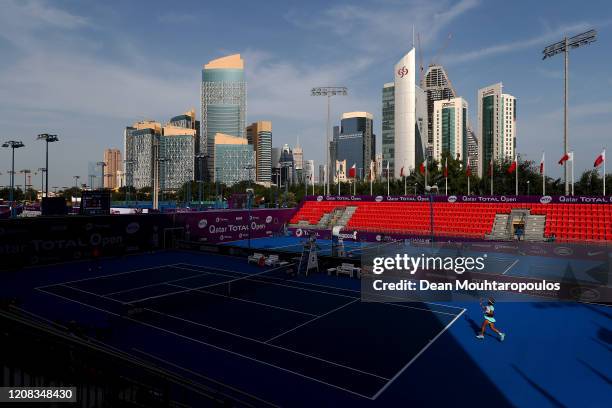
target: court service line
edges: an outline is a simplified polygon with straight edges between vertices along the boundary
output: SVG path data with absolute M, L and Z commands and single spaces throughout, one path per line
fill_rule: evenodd
M 196 292 L 212 295 L 220 297 L 227 298 L 239 301 L 258 305 L 276 309 L 291 312 L 305 315 L 313 317 L 318 315 L 310 313 L 292 309 L 282 307 L 268 304 L 249 300 L 237 297 L 229 296 L 216 293 L 210 291 L 200 290 L 196 290 Z M 189 289 L 188 287 L 172 284 L 167 284 L 167 285 L 185 289 Z
M 177 282 L 190 279 L 205 276 L 210 274 L 202 271 L 193 275 L 181 278 L 155 283 L 150 284 L 132 288 L 130 288 L 114 292 L 106 293 L 102 296 L 108 296 L 125 293 L 138 290 L 156 286 L 161 285 L 168 285 L 173 282 Z
M 241 357 L 286 372 L 341 390 L 367 399 L 372 399 L 372 397 L 335 385 L 313 377 L 278 366 L 274 364 L 251 357 L 204 341 L 200 340 L 148 323 L 125 316 L 121 316 L 118 314 L 95 306 L 44 290 L 40 288 L 35 289 L 45 293 L 100 311 L 152 328 L 171 334 L 184 339 Z M 325 361 L 333 365 L 339 365 L 339 364 L 312 356 L 303 354 L 308 357 Z M 365 372 L 363 374 L 379 378 L 377 375 Z M 346 366 L 347 370 L 360 371 Z M 294 353 L 302 354 L 293 350 L 286 349 Z M 279 348 L 281 347 L 270 344 L 266 345 Z M 381 377 L 381 379 L 388 380 L 387 378 Z M 109 298 L 108 300 L 114 300 Z
M 374 400 L 388 388 L 408 367 L 416 361 L 418 357 L 424 353 L 438 338 L 452 326 L 455 322 L 467 309 L 463 309 L 461 313 L 460 313 L 439 332 L 434 338 L 429 341 L 427 345 L 422 348 L 416 355 L 389 380 L 371 399 Z
M 333 313 L 337 311 L 358 301 L 360 299 L 355 299 L 325 313 L 307 321 L 293 328 L 271 338 L 265 341 L 264 343 L 268 344 L 272 341 L 283 336 L 300 328 L 315 321 Z
M 510 266 L 506 268 L 502 274 L 503 275 L 504 275 L 511 269 L 519 262 L 519 259 L 516 259 Z
M 205 288 L 216 286 L 222 283 L 225 284 L 245 279 L 244 275 L 228 281 L 205 285 L 199 287 L 182 290 L 153 296 L 148 297 L 130 301 L 129 303 L 139 303 L 145 301 L 174 295 L 202 289 L 207 289 Z M 266 270 L 259 273 L 250 275 L 248 276 L 256 276 L 264 274 L 279 269 L 288 267 L 294 264 L 289 264 Z
M 170 267 L 181 263 L 174 263 L 176 264 L 159 265 L 154 267 L 142 268 L 111 274 L 102 275 L 75 280 L 68 281 L 46 285 L 40 286 L 35 289 L 68 284 L 103 278 L 124 275 L 148 270 L 157 269 L 161 269 L 165 267 Z
M 295 289 L 348 298 L 357 298 L 352 296 L 312 289 L 272 282 L 248 278 L 244 280 L 251 280 L 255 282 L 287 287 Z M 337 290 L 359 294 L 361 291 L 356 290 L 306 282 L 300 281 L 294 281 L 296 283 L 324 288 L 333 290 Z M 455 316 L 456 314 L 411 306 L 394 303 L 385 303 L 386 305 L 408 308 L 430 312 Z M 440 303 L 419 301 L 419 303 L 440 306 L 452 309 L 464 310 L 463 308 L 455 306 L 445 305 Z M 405 302 L 407 299 L 387 295 L 373 294 L 369 295 Z M 245 276 L 255 276 L 257 275 L 244 273 L 236 271 L 230 271 L 234 273 L 239 273 Z M 197 269 L 192 269 L 180 266 L 176 266 L 174 268 L 197 271 Z M 270 276 L 265 278 L 276 280 L 283 280 L 280 278 Z M 185 264 L 195 267 L 202 267 L 204 266 Z M 218 274 L 224 276 L 233 277 L 228 275 Z

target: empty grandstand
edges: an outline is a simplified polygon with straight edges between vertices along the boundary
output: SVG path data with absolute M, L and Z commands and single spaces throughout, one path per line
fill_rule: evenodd
M 517 238 L 532 241 L 556 240 L 561 241 L 612 241 L 612 206 L 606 204 L 521 202 L 455 202 L 454 198 L 440 197 L 433 197 L 430 204 L 428 196 L 416 196 L 413 201 L 401 201 L 397 198 L 391 200 L 357 201 L 318 201 L 314 199 L 305 201 L 292 218 L 288 226 L 298 228 L 329 229 L 333 226 L 341 226 L 347 229 L 367 232 L 390 233 L 421 236 L 462 237 L 477 239 L 510 240 Z

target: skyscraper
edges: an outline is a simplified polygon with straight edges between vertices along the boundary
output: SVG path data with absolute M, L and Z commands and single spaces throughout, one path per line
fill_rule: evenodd
M 478 172 L 479 178 L 484 176 L 491 161 L 514 159 L 516 144 L 516 97 L 503 93 L 503 84 L 500 82 L 478 90 L 478 112 L 477 116 L 478 126 L 478 155 L 479 159 Z
M 272 122 L 268 121 L 261 121 L 253 123 L 246 128 L 247 142 L 252 145 L 256 156 L 256 181 L 262 183 L 270 183 L 272 180 Z
M 105 171 L 104 178 L 104 188 L 114 189 L 119 187 L 117 180 L 118 173 L 122 170 L 123 166 L 121 157 L 121 153 L 119 149 L 105 149 L 104 154 Z
M 468 127 L 467 136 L 467 152 L 470 169 L 478 169 L 478 142 L 477 137 L 474 132 L 472 128 Z
M 343 161 L 350 167 L 355 165 L 356 169 L 356 177 L 363 178 L 367 173 L 371 161 L 375 160 L 375 136 L 373 133 L 373 115 L 367 112 L 349 112 L 343 113 L 339 130 L 334 130 L 334 138 L 332 151 L 334 151 L 334 160 Z
M 395 87 L 393 82 L 384 84 L 382 92 L 382 159 L 385 163 L 389 163 L 390 174 L 393 174 L 394 170 L 394 155 L 395 150 L 394 146 L 395 132 L 394 124 L 395 108 Z
M 395 100 L 394 113 L 394 128 L 395 132 L 394 143 L 394 174 L 396 178 L 400 177 L 402 166 L 405 173 L 412 171 L 423 161 L 426 144 L 427 118 L 426 93 L 420 88 L 416 86 L 415 69 L 415 49 L 413 48 L 398 61 L 394 68 L 394 96 Z
M 452 98 L 448 100 L 438 100 L 434 102 L 433 117 L 433 158 L 441 163 L 443 153 L 450 153 L 450 157 L 467 163 L 467 129 L 468 107 L 467 102 L 462 98 Z
M 456 94 L 449 78 L 445 70 L 441 65 L 431 64 L 428 68 L 423 78 L 423 82 L 421 85 L 426 94 L 427 100 L 427 116 L 428 120 L 427 141 L 427 156 L 430 157 L 433 153 L 434 134 L 433 129 L 433 122 L 434 102 L 440 100 L 447 100 L 456 97 Z
M 125 163 L 126 185 L 140 189 L 140 188 L 153 186 L 154 168 L 156 161 L 155 147 L 159 142 L 162 130 L 161 123 L 150 120 L 146 120 L 135 123 L 131 126 L 126 127 L 124 134 L 124 145 Z
M 205 65 L 202 71 L 201 96 L 201 115 L 200 152 L 207 155 L 207 179 L 214 173 L 215 163 L 215 142 L 214 138 L 217 133 L 221 133 L 237 137 L 245 138 L 246 108 L 246 83 L 244 75 L 244 62 L 238 53 L 211 61 Z
M 294 164 L 296 176 L 296 182 L 302 183 L 304 175 L 304 167 L 303 150 L 299 143 L 299 138 L 298 143 L 293 149 L 293 154 Z
M 281 173 L 280 172 L 281 185 L 284 186 L 293 185 L 296 181 L 295 167 L 293 153 L 291 149 L 288 144 L 284 144 L 280 152 L 280 157 L 279 162 Z
M 255 176 L 252 169 L 255 167 L 255 152 L 250 144 L 248 144 L 246 138 L 239 137 L 218 133 L 214 136 L 216 153 L 214 175 L 215 182 L 219 182 L 228 185 L 232 185 L 241 181 L 254 180 Z
M 195 129 L 169 125 L 162 127 L 162 133 L 160 139 L 159 155 L 161 160 L 159 163 L 160 169 L 160 187 L 162 191 L 170 190 L 173 191 L 180 189 L 183 184 L 194 179 L 194 163 L 196 132 Z

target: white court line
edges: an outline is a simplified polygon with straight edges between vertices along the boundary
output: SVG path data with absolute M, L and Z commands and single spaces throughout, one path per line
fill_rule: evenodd
M 272 341 L 287 334 L 296 330 L 317 320 L 337 311 L 341 309 L 358 301 L 360 299 L 355 299 L 325 313 L 303 323 L 293 328 L 273 337 L 268 339 L 264 343 L 268 344 Z
M 286 287 L 306 291 L 330 295 L 355 299 L 356 297 L 352 296 L 312 289 L 278 283 L 254 279 L 247 279 L 244 280 L 250 280 L 254 282 L 262 283 Z M 402 304 L 392 303 L 384 303 L 391 306 L 408 308 L 435 313 L 455 316 L 457 314 L 422 308 Z M 356 290 L 336 287 L 300 281 L 294 281 L 297 283 L 319 287 L 335 290 L 345 291 L 358 294 L 361 292 Z M 452 306 L 431 302 L 416 301 L 414 302 L 425 304 L 440 306 L 453 309 L 464 310 L 464 309 L 460 307 Z M 376 294 L 372 294 L 369 296 L 375 296 L 387 299 L 392 299 L 403 302 L 407 302 L 407 299 L 386 295 Z M 197 269 L 192 269 L 180 266 L 176 266 L 174 268 L 197 271 Z M 245 276 L 254 276 L 256 275 L 234 271 L 230 271 L 234 273 L 239 273 Z M 283 279 L 270 276 L 266 279 L 282 280 Z M 202 267 L 204 266 L 190 265 L 195 267 Z M 180 264 L 183 265 L 188 265 L 190 264 Z M 223 276 L 228 276 L 226 275 L 219 274 Z
M 180 321 L 207 328 L 219 332 L 230 335 L 260 344 L 268 346 L 302 356 L 320 361 L 349 370 L 388 381 L 389 378 L 381 376 L 348 366 L 318 357 L 283 347 L 278 345 L 272 344 L 246 336 L 238 334 L 201 323 L 177 316 L 147 308 L 145 310 Z M 297 327 L 303 326 L 301 325 Z
M 69 281 L 58 283 L 51 284 L 37 287 L 36 289 L 41 288 L 50 287 L 54 286 L 67 284 L 80 282 L 102 278 L 111 277 L 129 274 L 148 270 L 157 269 L 161 269 L 165 267 L 170 267 L 181 263 L 176 263 L 174 264 L 160 265 L 152 267 L 135 269 L 135 270 L 126 271 L 113 274 L 100 275 L 98 276 Z
M 216 286 L 220 284 L 226 284 L 245 279 L 244 275 L 228 281 L 227 281 L 210 284 L 194 288 L 187 289 L 168 293 L 148 297 L 135 300 L 132 300 L 128 303 L 137 303 L 145 301 L 174 295 L 184 293 L 191 291 L 195 291 L 206 288 Z M 251 276 L 256 276 L 264 274 L 279 269 L 288 267 L 294 264 L 288 264 L 260 272 L 260 273 L 248 275 Z
M 159 285 L 167 285 L 174 282 L 178 282 L 184 280 L 186 280 L 203 276 L 210 274 L 202 271 L 202 272 L 190 276 L 157 283 L 150 284 L 138 287 L 126 289 L 114 292 L 106 293 L 101 296 L 108 296 L 125 293 Z
M 281 310 L 300 314 L 307 315 L 313 317 L 318 315 L 305 312 L 287 308 L 282 307 L 254 301 L 237 297 L 229 296 L 224 295 L 208 291 L 200 290 L 196 290 L 196 292 L 227 298 L 240 301 L 259 305 L 267 307 Z M 172 284 L 167 284 L 167 285 L 181 288 L 188 289 L 188 287 Z
M 385 380 L 390 380 L 384 377 L 325 359 L 273 344 L 242 335 L 202 323 L 194 321 L 150 308 L 143 308 L 147 311 L 195 325 L 205 327 L 212 330 L 237 337 L 246 340 L 276 348 L 309 358 L 324 362 L 356 372 Z M 121 301 L 71 286 L 63 285 L 56 285 L 78 291 L 107 300 L 124 305 L 130 304 Z M 294 330 L 344 307 L 360 299 L 356 299 L 337 308 L 297 326 L 293 329 L 286 332 Z M 88 306 L 90 305 L 75 300 L 75 302 Z M 107 310 L 91 306 L 91 307 L 102 311 Z M 54 293 L 39 289 L 45 293 L 54 294 Z M 72 299 L 57 295 L 58 296 L 68 300 Z M 108 312 L 113 314 L 118 315 L 112 312 Z M 136 321 L 138 320 L 130 319 Z
M 190 341 L 194 342 L 222 351 L 268 366 L 272 367 L 285 372 L 291 373 L 296 375 L 328 386 L 337 389 L 368 399 L 372 399 L 371 397 L 359 393 L 333 384 L 328 383 L 319 379 L 281 367 L 271 363 L 256 359 L 256 358 L 241 354 L 237 352 L 184 335 L 141 321 L 125 316 L 121 316 L 113 312 L 72 299 L 45 290 L 40 288 L 36 288 L 37 290 L 87 307 L 113 315 L 118 317 L 122 317 L 127 320 L 155 329 L 165 332 Z M 267 346 L 278 347 L 268 343 Z M 289 351 L 296 353 L 295 351 L 287 349 Z M 368 375 L 375 376 L 375 375 L 365 373 Z M 114 300 L 109 298 L 108 298 L 108 300 Z M 316 358 L 312 356 L 307 357 Z M 329 362 L 331 364 L 335 363 Z
M 436 341 L 439 337 L 451 327 L 454 323 L 467 309 L 463 309 L 461 313 L 460 313 L 439 332 L 434 338 L 430 340 L 428 344 L 424 347 L 403 367 L 370 399 L 374 400 L 392 384 L 408 367 Z
M 501 274 L 504 275 L 511 269 L 519 262 L 519 259 L 517 259 Z

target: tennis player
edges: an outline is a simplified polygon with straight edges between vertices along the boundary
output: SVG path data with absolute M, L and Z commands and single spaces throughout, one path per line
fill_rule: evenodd
M 496 321 L 494 317 L 494 307 L 495 301 L 491 296 L 487 301 L 487 306 L 483 305 L 483 301 L 484 300 L 480 299 L 480 305 L 484 313 L 484 319 L 482 324 L 480 333 L 476 337 L 479 339 L 484 339 L 484 333 L 488 325 L 496 333 L 500 336 L 500 341 L 504 341 L 505 337 L 505 334 L 499 331 L 494 325 Z

